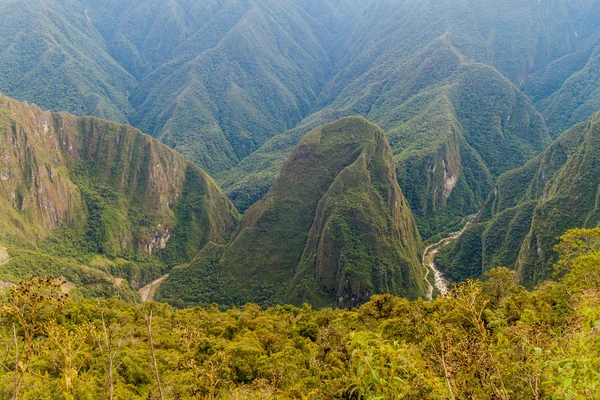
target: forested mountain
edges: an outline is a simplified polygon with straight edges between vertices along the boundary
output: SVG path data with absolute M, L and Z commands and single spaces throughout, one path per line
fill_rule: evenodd
M 111 274 L 137 289 L 177 265 L 158 294 L 177 305 L 204 304 L 217 300 L 224 305 L 240 305 L 250 301 L 262 304 L 313 302 L 316 306 L 355 306 L 367 301 L 373 293 L 388 292 L 414 298 L 425 294 L 424 270 L 420 264 L 421 239 L 411 212 L 399 186 L 392 151 L 382 130 L 361 117 L 352 117 L 312 130 L 296 147 L 269 193 L 246 212 L 238 225 L 238 212 L 211 178 L 179 154 L 133 128 L 93 117 L 77 117 L 67 113 L 53 113 L 4 97 L 0 97 L 0 152 L 3 156 L 0 172 L 0 204 L 4 211 L 0 218 L 1 274 L 6 281 L 13 282 L 32 274 L 59 274 L 86 294 L 110 294 Z
M 479 277 L 491 268 L 501 265 L 517 269 L 519 279 L 527 286 L 532 287 L 552 277 L 552 267 L 558 256 L 554 248 L 560 235 L 568 229 L 576 227 L 596 227 L 600 222 L 600 114 L 596 114 L 589 122 L 578 124 L 561 135 L 548 150 L 522 167 L 502 175 L 478 217 L 459 240 L 443 249 L 438 257 L 438 264 L 450 278 L 457 281 L 472 277 Z
M 331 2 L 327 14 L 310 15 L 308 11 L 315 11 L 314 2 L 272 1 L 113 1 L 101 2 L 81 0 L 64 3 L 42 0 L 25 0 L 21 2 L 1 2 L 5 17 L 0 22 L 0 28 L 11 33 L 0 50 L 14 66 L 0 84 L 0 89 L 9 95 L 35 102 L 46 108 L 100 116 L 131 123 L 165 142 L 213 173 L 230 168 L 269 138 L 293 126 L 307 114 L 330 73 L 331 65 L 328 55 L 338 35 L 343 34 L 361 8 L 362 2 Z M 41 67 L 35 64 L 39 58 L 48 59 L 44 72 L 62 92 L 56 93 L 34 85 L 45 77 L 32 75 Z M 40 37 L 48 37 L 44 47 L 32 51 Z M 20 87 L 18 80 L 27 77 L 26 87 Z M 43 33 L 29 28 L 38 23 Z M 91 104 L 91 92 L 98 104 Z M 22 41 L 16 47 L 14 37 Z
M 578 123 L 583 122 L 600 109 L 600 85 L 597 78 L 600 71 L 600 26 L 597 22 L 600 18 L 600 3 L 591 0 L 573 26 L 578 44 L 576 51 L 559 58 L 531 77 L 523 87 L 525 93 L 531 97 L 546 120 L 552 136 L 555 137 L 570 127 Z
M 0 0 L 0 398 L 31 399 L 572 399 L 600 397 L 600 0 Z
M 0 92 L 19 99 L 37 103 L 46 109 L 57 111 L 68 111 L 80 115 L 92 115 L 125 123 L 135 112 L 128 99 L 128 93 L 136 87 L 136 80 L 110 55 L 103 38 L 88 18 L 85 8 L 76 0 L 57 1 L 51 0 L 25 0 L 21 1 L 1 0 L 0 6 Z
M 175 268 L 160 289 L 158 297 L 177 305 L 209 304 L 213 301 L 227 305 L 242 305 L 248 302 L 263 304 L 294 303 L 299 304 L 308 301 L 318 306 L 334 305 L 349 307 L 365 302 L 373 293 L 386 292 L 412 297 L 424 295 L 423 269 L 420 265 L 420 238 L 411 213 L 397 183 L 392 153 L 383 131 L 362 118 L 351 117 L 314 129 L 303 138 L 293 151 L 268 194 L 245 213 L 228 247 L 208 246 L 188 265 Z
M 400 182 L 418 219 L 423 235 L 427 237 L 456 223 L 464 216 L 477 210 L 498 175 L 518 166 L 543 149 L 550 142 L 544 122 L 529 100 L 494 68 L 476 62 L 460 51 L 470 33 L 432 35 L 430 43 L 420 34 L 414 44 L 409 40 L 386 40 L 395 35 L 409 38 L 414 25 L 399 23 L 392 32 L 372 36 L 381 41 L 380 59 L 359 64 L 360 71 L 342 71 L 325 87 L 320 99 L 324 108 L 309 117 L 294 130 L 280 135 L 241 163 L 224 181 L 224 187 L 241 209 L 265 192 L 263 186 L 270 183 L 267 174 L 276 172 L 289 149 L 308 128 L 344 116 L 359 114 L 381 125 L 388 135 L 397 163 Z M 421 23 L 439 26 L 440 21 L 432 20 Z M 344 73 L 354 76 L 350 83 Z M 415 19 L 422 15 L 415 9 Z M 340 79 L 346 84 L 335 84 Z
M 436 1 L 396 0 L 375 1 L 335 0 L 326 1 L 190 0 L 163 1 L 117 0 L 102 2 L 83 0 L 1 0 L 0 91 L 54 109 L 94 115 L 134 125 L 178 150 L 219 177 L 226 193 L 243 212 L 264 201 L 294 148 L 309 131 L 348 116 L 360 115 L 384 129 L 395 166 L 395 175 L 422 236 L 427 240 L 455 228 L 464 216 L 477 212 L 496 183 L 500 189 L 509 173 L 497 182 L 499 176 L 521 166 L 547 148 L 557 133 L 587 119 L 600 108 L 598 89 L 599 4 L 594 0 Z M 70 199 L 48 207 L 48 211 L 31 214 L 27 223 L 11 225 L 7 232 L 39 240 L 47 229 L 79 222 L 77 201 Z M 121 222 L 96 249 L 114 255 L 126 249 L 136 254 L 152 240 L 139 233 L 127 207 L 119 203 L 117 215 Z M 163 252 L 173 259 L 188 260 L 209 237 L 190 234 L 198 244 L 174 244 Z M 171 221 L 177 211 L 170 187 L 155 195 L 169 198 Z M 27 196 L 14 189 L 14 201 L 29 205 Z M 83 178 L 78 176 L 60 184 L 80 186 Z M 193 197 L 196 192 L 178 187 L 184 198 Z M 563 145 L 561 138 L 545 154 Z M 150 220 L 143 205 L 140 219 Z
M 287 156 L 305 133 L 320 125 L 358 113 L 386 130 L 397 162 L 399 182 L 404 190 L 425 238 L 454 226 L 463 216 L 476 211 L 499 174 L 519 166 L 545 148 L 549 141 L 538 111 L 546 118 L 552 136 L 589 117 L 600 107 L 596 85 L 599 5 L 593 0 L 440 1 L 394 0 L 377 1 L 335 0 L 322 1 L 194 0 L 159 1 L 123 0 L 102 1 L 5 0 L 0 3 L 4 17 L 0 21 L 0 59 L 6 66 L 0 74 L 0 91 L 54 110 L 94 115 L 132 124 L 168 144 L 219 178 L 227 194 L 243 212 L 266 193 Z M 536 108 L 520 93 L 521 88 L 534 102 Z M 510 158 L 497 157 L 510 151 Z
M 85 275 L 99 275 L 88 267 L 94 254 L 105 255 L 112 259 L 144 264 L 148 269 L 132 279 L 135 287 L 170 265 L 189 260 L 208 242 L 224 243 L 235 228 L 238 215 L 232 204 L 208 175 L 174 151 L 131 127 L 90 117 L 78 117 L 65 113 L 53 113 L 1 96 L 0 101 L 0 206 L 0 239 L 11 257 L 2 267 L 4 279 L 26 278 L 31 273 L 60 273 L 72 279 L 85 281 Z M 121 266 L 121 273 L 126 273 L 135 265 Z M 150 256 L 158 254 L 159 258 L 154 263 Z

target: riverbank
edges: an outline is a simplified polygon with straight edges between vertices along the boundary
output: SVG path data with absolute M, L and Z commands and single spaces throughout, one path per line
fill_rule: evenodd
M 160 285 L 169 275 L 165 275 L 138 290 L 141 297 L 141 302 L 144 303 L 148 301 L 154 301 L 154 295 L 157 289 Z
M 460 232 L 456 232 L 451 234 L 447 237 L 429 246 L 424 250 L 422 258 L 422 263 L 426 270 L 426 273 L 424 278 L 427 286 L 427 296 L 429 300 L 433 300 L 433 293 L 436 288 L 441 295 L 446 295 L 450 290 L 451 283 L 446 279 L 441 271 L 437 267 L 435 263 L 435 257 L 442 247 L 461 237 L 474 218 L 474 216 L 468 216 L 468 221 L 464 226 Z M 433 271 L 434 275 L 434 283 L 433 286 L 429 280 L 429 274 Z

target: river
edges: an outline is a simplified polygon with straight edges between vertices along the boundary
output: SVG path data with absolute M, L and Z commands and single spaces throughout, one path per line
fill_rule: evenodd
M 449 293 L 451 283 L 446 279 L 441 271 L 437 267 L 435 261 L 436 255 L 442 247 L 461 237 L 475 216 L 468 216 L 469 221 L 468 221 L 460 232 L 453 233 L 438 242 L 431 245 L 426 248 L 423 253 L 422 262 L 426 270 L 425 279 L 427 287 L 427 296 L 430 301 L 433 297 L 434 288 L 437 288 L 440 294 L 445 295 Z M 434 274 L 434 286 L 429 282 L 428 277 L 432 270 Z
M 156 290 L 160 284 L 169 276 L 168 274 L 163 276 L 143 287 L 138 290 L 139 295 L 140 293 L 142 303 L 149 301 L 153 301 Z

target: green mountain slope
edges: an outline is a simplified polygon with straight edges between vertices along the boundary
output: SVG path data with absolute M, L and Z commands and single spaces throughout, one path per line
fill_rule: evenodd
M 328 305 L 351 306 L 366 301 L 372 293 L 391 292 L 413 297 L 424 294 L 423 272 L 419 261 L 420 239 L 410 211 L 397 183 L 391 151 L 382 130 L 361 118 L 351 117 L 314 129 L 300 141 L 283 167 L 271 190 L 245 213 L 230 244 L 226 247 L 208 246 L 191 264 L 176 268 L 160 289 L 159 298 L 179 305 L 202 304 L 216 301 L 222 304 L 236 305 L 252 302 L 263 304 L 290 302 L 300 304 L 306 300 L 321 306 Z
M 477 211 L 500 174 L 519 166 L 544 149 L 549 142 L 543 120 L 519 88 L 523 88 L 548 121 L 553 135 L 589 117 L 598 107 L 598 3 L 592 0 L 439 1 L 395 0 L 378 1 L 338 0 L 261 1 L 253 0 L 126 0 L 71 0 L 58 4 L 53 0 L 0 1 L 4 17 L 0 21 L 4 39 L 0 40 L 0 90 L 54 109 L 93 114 L 133 124 L 176 149 L 216 176 L 240 210 L 246 210 L 267 193 L 286 158 L 302 137 L 313 128 L 352 115 L 361 115 L 385 129 L 397 164 L 397 175 L 425 239 L 451 229 L 466 215 Z
M 80 115 L 92 115 L 125 123 L 134 111 L 128 100 L 128 94 L 136 85 L 135 79 L 110 56 L 103 39 L 89 19 L 83 6 L 77 1 L 32 0 L 12 1 L 0 1 L 0 88 L 0 92 L 19 99 L 37 103 L 44 108 L 59 111 L 68 111 Z
M 543 120 L 531 103 L 518 89 L 491 67 L 467 61 L 447 40 L 438 39 L 404 62 L 397 63 L 392 68 L 369 72 L 362 80 L 370 83 L 349 97 L 341 97 L 323 110 L 312 115 L 296 128 L 273 139 L 228 174 L 224 182 L 225 190 L 241 209 L 263 193 L 290 149 L 302 133 L 320 123 L 348 115 L 359 114 L 379 124 L 386 131 L 396 162 L 399 181 L 416 216 L 422 236 L 429 237 L 458 223 L 466 215 L 476 212 L 493 186 L 494 179 L 502 173 L 519 166 L 544 149 L 550 142 Z
M 577 125 L 561 135 L 548 150 L 522 167 L 502 175 L 479 216 L 460 239 L 442 250 L 437 259 L 441 269 L 453 280 L 461 280 L 470 277 L 478 277 L 488 270 L 499 265 L 516 268 L 523 283 L 531 287 L 551 277 L 552 266 L 558 257 L 553 248 L 558 242 L 558 237 L 567 229 L 578 227 L 596 227 L 600 222 L 600 164 L 598 158 L 600 151 L 600 115 L 596 114 L 589 122 Z
M 577 49 L 555 61 L 542 70 L 532 76 L 523 89 L 534 101 L 546 120 L 551 134 L 556 136 L 575 124 L 586 121 L 600 108 L 600 85 L 598 78 L 600 71 L 600 28 L 597 23 L 600 18 L 600 4 L 591 1 L 590 4 L 575 22 L 572 28 L 577 37 Z
M 133 124 L 180 151 L 212 173 L 227 171 L 275 135 L 293 128 L 307 116 L 335 102 L 353 102 L 388 73 L 439 39 L 445 40 L 469 61 L 488 64 L 498 69 L 512 83 L 519 87 L 554 61 L 583 49 L 597 27 L 593 23 L 597 5 L 591 0 L 530 2 L 504 0 L 451 2 L 404 0 L 377 2 L 352 0 L 246 1 L 233 0 L 117 1 L 71 0 L 59 3 L 53 0 L 1 1 L 3 16 L 0 26 L 5 38 L 0 47 L 4 75 L 0 75 L 0 90 L 52 109 L 64 109 L 79 114 L 91 114 Z M 336 120 L 340 115 L 312 126 Z
M 86 1 L 23 0 L 1 2 L 0 38 L 0 90 L 19 99 L 34 102 L 48 109 L 69 111 L 78 115 L 93 115 L 121 122 L 129 122 L 169 144 L 212 172 L 227 170 L 272 136 L 292 127 L 307 114 L 330 73 L 331 65 L 328 54 L 336 48 L 337 38 L 350 28 L 352 21 L 365 5 L 357 0 L 337 1 L 317 8 L 313 1 L 186 1 Z
M 113 259 L 146 260 L 157 253 L 166 267 L 192 258 L 208 242 L 224 243 L 235 228 L 237 211 L 209 176 L 177 153 L 133 128 L 89 117 L 78 117 L 65 113 L 53 113 L 1 96 L 0 101 L 0 204 L 3 210 L 0 220 L 0 240 L 13 248 L 44 252 L 63 257 L 73 256 L 81 261 L 89 254 L 104 254 Z
M 308 11 L 316 12 L 311 1 L 252 1 L 188 2 L 133 1 L 129 2 L 112 2 L 108 5 L 89 2 L 92 18 L 98 18 L 99 29 L 109 40 L 111 52 L 141 81 L 130 98 L 137 112 L 131 122 L 189 157 L 210 172 L 218 172 L 229 169 L 271 137 L 294 126 L 307 114 L 329 75 L 331 65 L 326 50 L 332 47 L 336 36 L 344 32 L 353 13 L 358 12 L 358 2 L 348 1 L 328 4 L 328 13 L 319 12 L 317 17 L 309 16 Z
M 359 114 L 380 125 L 389 135 L 390 143 L 399 162 L 400 184 L 414 209 L 422 234 L 427 237 L 456 223 L 464 216 L 477 210 L 498 175 L 520 165 L 545 147 L 549 140 L 544 132 L 544 121 L 518 89 L 534 74 L 542 71 L 555 60 L 573 53 L 584 46 L 584 35 L 590 36 L 597 27 L 581 22 L 597 5 L 589 1 L 506 2 L 502 1 L 481 2 L 388 1 L 373 3 L 357 18 L 354 30 L 338 42 L 341 48 L 333 56 L 333 76 L 321 92 L 313 107 L 315 111 L 294 129 L 268 142 L 222 178 L 223 187 L 240 209 L 245 209 L 265 193 L 287 154 L 304 133 L 316 126 L 345 116 Z M 455 189 L 446 200 L 444 194 L 444 175 L 452 176 L 458 171 Z M 433 169 L 433 157 L 438 163 L 452 161 L 451 169 L 436 168 L 437 176 L 427 176 L 425 165 Z M 447 147 L 455 150 L 445 158 L 436 154 L 446 152 L 440 145 L 445 142 Z M 419 178 L 414 182 L 401 180 L 415 175 Z M 503 82 L 502 75 L 514 84 Z M 425 157 L 427 147 L 432 153 Z M 415 159 L 420 151 L 422 160 Z M 486 69 L 483 64 L 495 67 Z

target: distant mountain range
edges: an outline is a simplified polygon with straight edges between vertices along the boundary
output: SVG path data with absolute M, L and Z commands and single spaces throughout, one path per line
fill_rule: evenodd
M 37 270 L 61 274 L 91 293 L 101 293 L 110 274 L 125 279 L 133 289 L 171 271 L 157 296 L 176 305 L 205 304 L 217 298 L 222 304 L 310 302 L 320 305 L 355 306 L 379 291 L 416 298 L 426 294 L 420 255 L 423 245 L 458 229 L 466 215 L 480 213 L 458 241 L 440 250 L 439 266 L 453 281 L 478 276 L 498 264 L 516 268 L 522 281 L 531 287 L 551 276 L 556 237 L 569 228 L 598 225 L 598 191 L 595 138 L 600 106 L 600 3 L 595 0 L 434 1 L 430 0 L 127 0 L 0 0 L 0 91 L 9 97 L 0 97 L 0 207 L 0 240 L 11 257 L 0 268 L 5 280 L 15 280 Z

